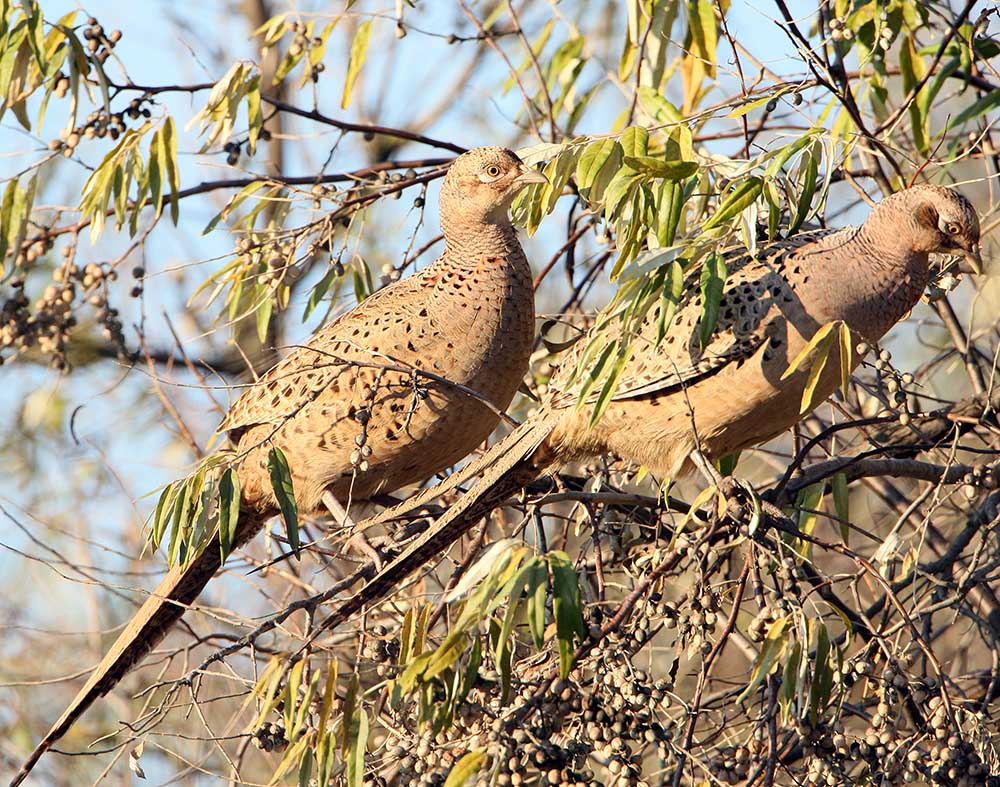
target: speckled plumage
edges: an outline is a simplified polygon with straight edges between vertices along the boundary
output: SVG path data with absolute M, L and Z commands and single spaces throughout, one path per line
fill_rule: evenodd
M 633 355 L 600 422 L 589 429 L 589 411 L 573 407 L 572 391 L 562 390 L 566 369 L 553 380 L 550 407 L 561 412 L 547 441 L 547 450 L 561 459 L 610 452 L 644 465 L 668 478 L 680 473 L 696 447 L 712 459 L 771 440 L 797 421 L 809 363 L 783 381 L 783 373 L 820 327 L 835 320 L 844 320 L 857 340 L 877 341 L 916 304 L 929 279 L 928 252 L 975 249 L 979 239 L 978 219 L 968 202 L 952 189 L 924 186 L 902 191 L 879 204 L 862 227 L 805 233 L 761 249 L 755 259 L 745 254 L 727 259 L 727 277 L 715 328 L 704 349 L 700 343 L 701 296 L 696 281 L 689 281 L 668 332 L 658 347 L 655 342 L 658 306 L 651 309 L 634 343 Z M 813 399 L 821 402 L 835 390 L 839 381 L 839 354 L 834 349 Z M 849 363 L 852 369 L 862 360 L 855 352 Z M 952 225 L 960 231 L 945 234 L 944 225 Z
M 314 335 L 243 392 L 220 426 L 237 445 L 243 505 L 234 541 L 237 547 L 251 538 L 277 509 L 266 464 L 271 445 L 280 447 L 288 460 L 299 512 L 316 512 L 327 489 L 344 505 L 427 478 L 462 458 L 489 436 L 516 392 L 526 371 L 534 330 L 533 289 L 530 269 L 508 217 L 510 202 L 523 185 L 544 179 L 506 148 L 477 148 L 455 159 L 441 190 L 441 221 L 447 247 L 439 260 L 421 271 L 384 288 Z M 95 699 L 110 690 L 164 635 L 220 567 L 220 548 L 215 538 L 187 565 L 173 568 L 124 631 L 67 710 L 34 751 L 12 784 L 18 784 L 39 758 Z M 351 460 L 362 434 L 366 466 Z
M 681 471 L 697 447 L 711 460 L 775 437 L 797 421 L 809 363 L 782 381 L 782 374 L 821 325 L 844 319 L 857 339 L 877 340 L 915 305 L 929 278 L 929 252 L 962 253 L 978 267 L 979 222 L 971 204 L 952 189 L 924 186 L 897 193 L 879 204 L 861 228 L 803 234 L 763 249 L 756 260 L 746 255 L 729 258 L 727 280 L 715 328 L 706 346 L 701 348 L 699 319 L 702 311 L 695 279 L 689 285 L 664 341 L 656 345 L 656 312 L 649 313 L 635 341 L 635 350 L 620 379 L 614 398 L 593 428 L 588 406 L 577 408 L 569 371 L 580 350 L 571 353 L 550 384 L 550 393 L 537 413 L 457 477 L 479 479 L 432 526 L 362 589 L 336 607 L 322 625 L 331 628 L 358 611 L 362 601 L 370 605 L 456 539 L 489 510 L 549 468 L 575 458 L 612 453 L 670 477 Z M 834 391 L 840 379 L 839 354 L 832 352 L 813 401 L 820 402 Z M 427 502 L 436 492 L 431 488 L 378 518 L 389 519 Z M 456 484 L 449 478 L 441 487 L 449 489 Z M 852 368 L 861 360 L 855 352 Z

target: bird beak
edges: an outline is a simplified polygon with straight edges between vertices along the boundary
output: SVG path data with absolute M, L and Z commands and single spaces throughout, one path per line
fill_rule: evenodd
M 541 172 L 521 163 L 519 166 L 519 173 L 513 182 L 519 186 L 526 186 L 532 184 L 545 184 L 549 182 L 547 178 Z
M 981 255 L 979 244 L 975 244 L 965 251 L 964 256 L 964 260 L 959 263 L 959 270 L 966 273 L 970 273 L 976 275 L 982 275 L 984 272 L 984 267 Z

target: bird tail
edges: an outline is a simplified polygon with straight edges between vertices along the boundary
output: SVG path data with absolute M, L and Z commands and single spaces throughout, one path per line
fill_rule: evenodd
M 184 565 L 174 566 L 125 628 L 75 698 L 28 757 L 10 783 L 10 787 L 16 787 L 26 778 L 39 759 L 66 733 L 93 702 L 115 687 L 132 668 L 159 643 L 174 624 L 179 620 L 219 569 L 222 561 L 219 538 L 216 534 L 193 560 Z M 234 548 L 247 542 L 264 526 L 267 516 L 242 511 L 234 538 Z
M 539 477 L 556 460 L 545 444 L 557 420 L 555 414 L 548 413 L 527 421 L 456 475 L 463 480 L 480 474 L 478 481 L 440 516 L 427 530 L 377 573 L 357 592 L 340 604 L 321 624 L 321 629 L 330 629 L 343 623 L 362 608 L 381 599 L 439 552 L 447 548 L 505 499 Z M 450 478 L 440 484 L 423 491 L 409 500 L 379 515 L 378 520 L 384 521 L 426 504 L 433 497 L 458 484 Z

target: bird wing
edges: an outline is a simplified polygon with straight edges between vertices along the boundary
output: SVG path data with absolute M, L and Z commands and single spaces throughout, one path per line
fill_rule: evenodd
M 234 440 L 241 431 L 256 425 L 268 423 L 280 424 L 297 413 L 320 393 L 332 385 L 344 371 L 347 360 L 387 363 L 390 359 L 362 349 L 370 343 L 367 332 L 378 332 L 389 327 L 380 324 L 388 315 L 405 314 L 404 303 L 413 301 L 412 290 L 431 290 L 441 267 L 435 263 L 393 285 L 380 289 L 316 333 L 304 344 L 297 347 L 246 389 L 231 407 L 216 431 L 220 433 L 228 432 Z
M 701 328 L 704 309 L 700 283 L 700 268 L 686 278 L 681 298 L 664 337 L 657 344 L 657 332 L 661 306 L 659 302 L 650 308 L 632 340 L 631 355 L 618 380 L 612 399 L 621 400 L 667 393 L 714 374 L 730 364 L 745 362 L 768 341 L 767 329 L 770 316 L 783 299 L 794 299 L 786 277 L 818 241 L 833 234 L 830 230 L 817 230 L 772 243 L 754 255 L 731 253 L 725 256 L 727 274 L 714 328 L 704 346 L 701 340 Z M 607 331 L 620 330 L 620 323 L 612 323 L 604 332 L 606 337 L 588 337 L 576 344 L 553 383 L 552 406 L 565 408 L 576 403 L 575 392 L 561 386 L 594 338 L 604 345 L 618 337 L 607 335 Z M 593 403 L 600 394 L 600 385 L 587 396 L 587 403 Z

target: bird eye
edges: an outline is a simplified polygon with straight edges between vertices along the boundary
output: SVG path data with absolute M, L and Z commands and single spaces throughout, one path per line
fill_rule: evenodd
M 486 168 L 486 174 L 491 177 L 495 178 L 500 176 L 501 172 L 499 167 L 495 165 L 491 165 Z
M 946 231 L 952 235 L 956 235 L 960 233 L 960 226 L 955 223 L 948 223 L 946 226 Z

